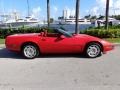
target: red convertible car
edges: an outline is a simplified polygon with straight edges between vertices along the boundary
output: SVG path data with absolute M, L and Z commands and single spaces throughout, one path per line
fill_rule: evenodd
M 106 52 L 111 50 L 114 49 L 114 45 L 104 40 L 91 36 L 83 34 L 74 34 L 68 33 L 68 32 L 61 29 L 54 29 L 55 33 L 47 33 L 47 31 L 41 32 L 41 33 L 23 34 L 18 34 L 7 36 L 5 43 L 6 44 L 6 48 L 13 51 L 17 51 L 22 53 L 26 58 L 31 59 L 35 58 L 36 57 L 41 54 L 58 54 L 75 53 L 82 53 L 86 55 L 86 56 L 91 58 L 95 58 L 99 56 L 103 53 L 107 53 Z

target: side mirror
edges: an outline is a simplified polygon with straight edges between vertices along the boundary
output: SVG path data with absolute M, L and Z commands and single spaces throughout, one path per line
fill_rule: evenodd
M 73 33 L 72 35 L 75 36 L 77 34 Z
M 39 35 L 40 36 L 44 36 L 44 32 L 40 32 Z
M 66 37 L 63 35 L 61 35 L 60 38 L 63 39 Z

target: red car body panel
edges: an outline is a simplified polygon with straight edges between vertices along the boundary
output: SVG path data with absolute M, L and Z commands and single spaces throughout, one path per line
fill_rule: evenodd
M 43 53 L 74 53 L 81 52 L 82 51 L 82 47 L 83 43 L 82 44 L 83 41 L 78 38 L 72 38 L 74 37 L 70 38 L 64 38 L 50 37 L 42 37 L 44 38 L 40 38 L 42 39 L 40 43 L 39 43 L 41 47 Z
M 91 42 L 96 42 L 100 43 L 103 47 L 103 52 L 105 52 L 113 49 L 114 47 L 114 45 L 108 42 L 98 38 L 91 36 L 83 34 L 75 35 L 74 35 L 71 37 L 66 37 L 62 35 L 63 36 L 57 36 L 57 34 L 51 34 L 53 33 L 46 35 L 48 36 L 43 36 L 41 32 L 41 34 L 39 33 L 34 33 L 32 34 L 21 34 L 11 35 L 7 37 L 5 42 L 6 44 L 6 48 L 13 51 L 17 51 L 20 52 L 21 50 L 22 45 L 27 42 L 30 42 L 36 44 L 39 48 L 41 53 L 45 54 L 52 53 L 82 53 L 84 50 L 86 45 Z

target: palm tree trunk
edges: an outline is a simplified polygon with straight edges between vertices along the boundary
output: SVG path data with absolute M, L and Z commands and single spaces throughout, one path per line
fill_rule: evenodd
M 80 0 L 76 0 L 76 23 L 75 30 L 75 34 L 79 34 L 79 27 L 78 23 L 79 19 L 79 10 L 80 4 Z
M 108 18 L 109 16 L 109 0 L 106 0 L 106 20 L 105 25 L 105 29 L 108 30 L 109 22 Z
M 48 29 L 50 26 L 50 2 L 51 1 L 47 0 L 47 17 Z
M 29 0 L 27 0 L 28 12 L 28 16 L 30 16 L 30 9 L 29 4 Z

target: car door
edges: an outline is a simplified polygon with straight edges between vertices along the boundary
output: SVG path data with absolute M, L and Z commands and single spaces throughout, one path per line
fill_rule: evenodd
M 41 38 L 42 48 L 42 52 L 45 53 L 77 53 L 81 52 L 82 47 L 82 43 L 80 39 L 75 37 L 66 37 L 62 35 L 63 36 L 57 37 L 43 37 Z

